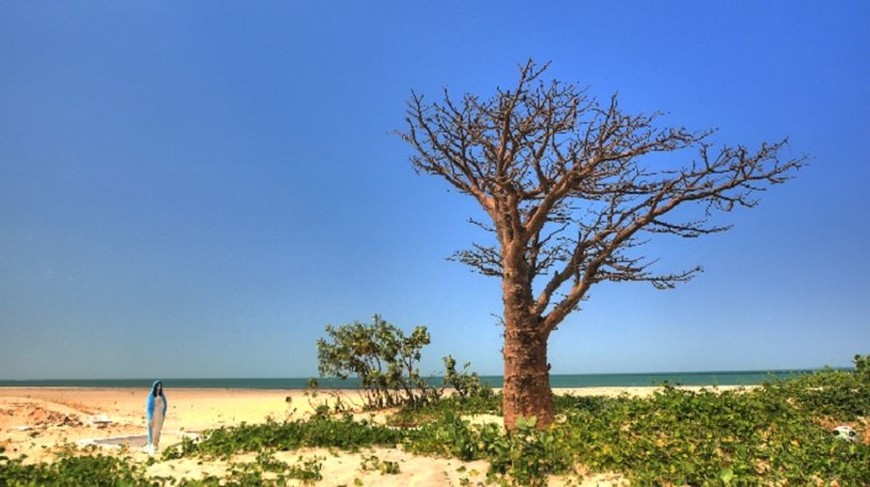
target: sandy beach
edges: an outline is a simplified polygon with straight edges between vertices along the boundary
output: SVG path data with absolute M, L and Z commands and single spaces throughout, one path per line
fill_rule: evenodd
M 126 454 L 145 463 L 150 457 L 143 451 L 145 430 L 145 403 L 149 389 L 49 388 L 30 388 L 0 387 L 0 444 L 11 459 L 25 454 L 29 462 L 50 461 L 60 447 L 71 444 L 81 447 L 94 444 L 100 452 Z M 330 400 L 331 395 L 322 393 L 313 401 L 298 390 L 174 389 L 168 385 L 166 391 L 169 406 L 160 447 L 164 449 L 204 430 L 245 423 L 260 423 L 269 420 L 281 421 L 310 415 L 317 405 Z M 458 485 L 465 478 L 474 485 L 485 480 L 487 462 L 463 462 L 453 459 L 414 456 L 397 449 L 377 449 L 353 453 L 330 451 L 323 449 L 306 449 L 281 454 L 280 460 L 290 463 L 317 457 L 322 463 L 323 485 L 391 485 Z M 149 475 L 196 479 L 208 474 L 222 475 L 225 464 L 187 459 L 163 461 L 159 460 L 148 467 Z M 654 387 L 606 388 L 557 389 L 558 394 L 614 396 L 625 393 L 642 396 L 652 394 Z M 400 474 L 384 476 L 378 472 L 363 469 L 364 458 L 374 455 L 383 461 L 398 462 Z M 619 485 L 619 476 L 598 475 L 587 479 L 588 485 Z M 356 393 L 343 391 L 344 400 L 354 400 Z M 551 485 L 561 485 L 560 479 L 552 479 Z

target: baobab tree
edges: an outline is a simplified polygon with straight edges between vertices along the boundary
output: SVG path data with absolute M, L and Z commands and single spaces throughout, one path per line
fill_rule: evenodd
M 490 221 L 471 221 L 495 235 L 494 245 L 475 243 L 471 249 L 458 252 L 452 257 L 485 275 L 501 278 L 504 334 L 504 418 L 506 427 L 512 430 L 518 417 L 536 418 L 538 428 L 553 423 L 554 411 L 547 353 L 548 338 L 569 313 L 576 310 L 594 284 L 605 282 L 647 282 L 662 290 L 690 280 L 701 267 L 663 274 L 652 269 L 655 260 L 639 252 L 655 233 L 690 238 L 725 231 L 729 226 L 710 222 L 714 214 L 757 205 L 756 193 L 786 181 L 805 163 L 805 157 L 783 158 L 781 152 L 787 141 L 761 144 L 755 151 L 742 146 L 715 148 L 710 139 L 714 131 L 693 132 L 681 127 L 659 127 L 660 113 L 634 115 L 621 111 L 614 96 L 602 104 L 574 84 L 543 79 L 547 66 L 530 61 L 520 67 L 518 84 L 485 100 L 469 93 L 456 100 L 445 89 L 442 100 L 431 104 L 414 91 L 407 105 L 407 130 L 399 133 L 414 149 L 410 159 L 417 172 L 440 176 L 460 192 L 473 197 L 481 206 Z

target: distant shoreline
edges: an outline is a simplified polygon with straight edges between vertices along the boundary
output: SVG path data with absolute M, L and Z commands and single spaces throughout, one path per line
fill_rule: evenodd
M 800 369 L 796 370 L 724 371 L 706 372 L 607 374 L 559 374 L 551 376 L 551 385 L 554 389 L 600 387 L 641 387 L 658 386 L 664 384 L 692 386 L 756 386 L 767 382 L 781 380 L 818 371 L 823 369 Z M 309 378 L 211 378 L 207 379 L 185 378 L 161 378 L 168 387 L 194 389 L 244 389 L 267 390 L 303 390 L 307 388 Z M 0 380 L 0 387 L 45 387 L 130 388 L 135 389 L 150 387 L 153 379 L 63 379 L 41 380 Z M 316 378 L 320 389 L 336 389 L 355 390 L 360 388 L 358 381 Z M 492 387 L 499 389 L 502 385 L 502 376 L 482 376 L 481 380 Z M 436 386 L 441 384 L 441 377 L 433 377 L 430 382 Z

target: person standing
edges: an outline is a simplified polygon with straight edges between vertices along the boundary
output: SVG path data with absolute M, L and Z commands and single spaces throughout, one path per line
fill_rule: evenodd
M 157 380 L 152 383 L 151 391 L 148 397 L 146 409 L 147 413 L 147 443 L 145 447 L 146 451 L 152 453 L 157 451 L 162 427 L 167 409 L 167 401 L 164 394 L 162 381 Z

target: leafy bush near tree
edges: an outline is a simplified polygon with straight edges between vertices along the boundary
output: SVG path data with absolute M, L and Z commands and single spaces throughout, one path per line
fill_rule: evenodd
M 328 339 L 317 340 L 318 372 L 323 376 L 347 379 L 353 376 L 359 379 L 366 406 L 371 409 L 376 409 L 408 404 L 422 403 L 434 398 L 437 393 L 419 372 L 419 364 L 422 348 L 430 343 L 430 335 L 424 326 L 415 327 L 408 337 L 401 329 L 383 320 L 379 315 L 375 315 L 371 325 L 356 322 L 335 327 L 329 324 L 326 328 Z
M 465 363 L 462 370 L 456 371 L 456 360 L 450 355 L 443 358 L 445 369 L 443 381 L 444 387 L 453 389 L 456 395 L 463 398 L 480 397 L 493 397 L 492 389 L 481 381 L 477 373 L 470 369 L 470 362 Z
M 353 376 L 359 380 L 366 409 L 379 409 L 401 406 L 419 407 L 442 396 L 445 388 L 451 388 L 459 397 L 469 397 L 491 395 L 491 389 L 481 382 L 477 373 L 470 370 L 470 363 L 465 363 L 462 369 L 457 371 L 455 359 L 449 355 L 443 359 L 445 369 L 442 388 L 436 388 L 433 381 L 422 376 L 419 369 L 422 348 L 430 343 L 430 336 L 425 326 L 416 326 L 407 337 L 403 330 L 385 321 L 381 316 L 376 314 L 370 324 L 355 322 L 338 326 L 327 325 L 326 330 L 328 337 L 317 340 L 318 362 L 319 375 L 345 380 Z M 312 379 L 310 385 L 313 390 L 317 387 L 316 379 Z

